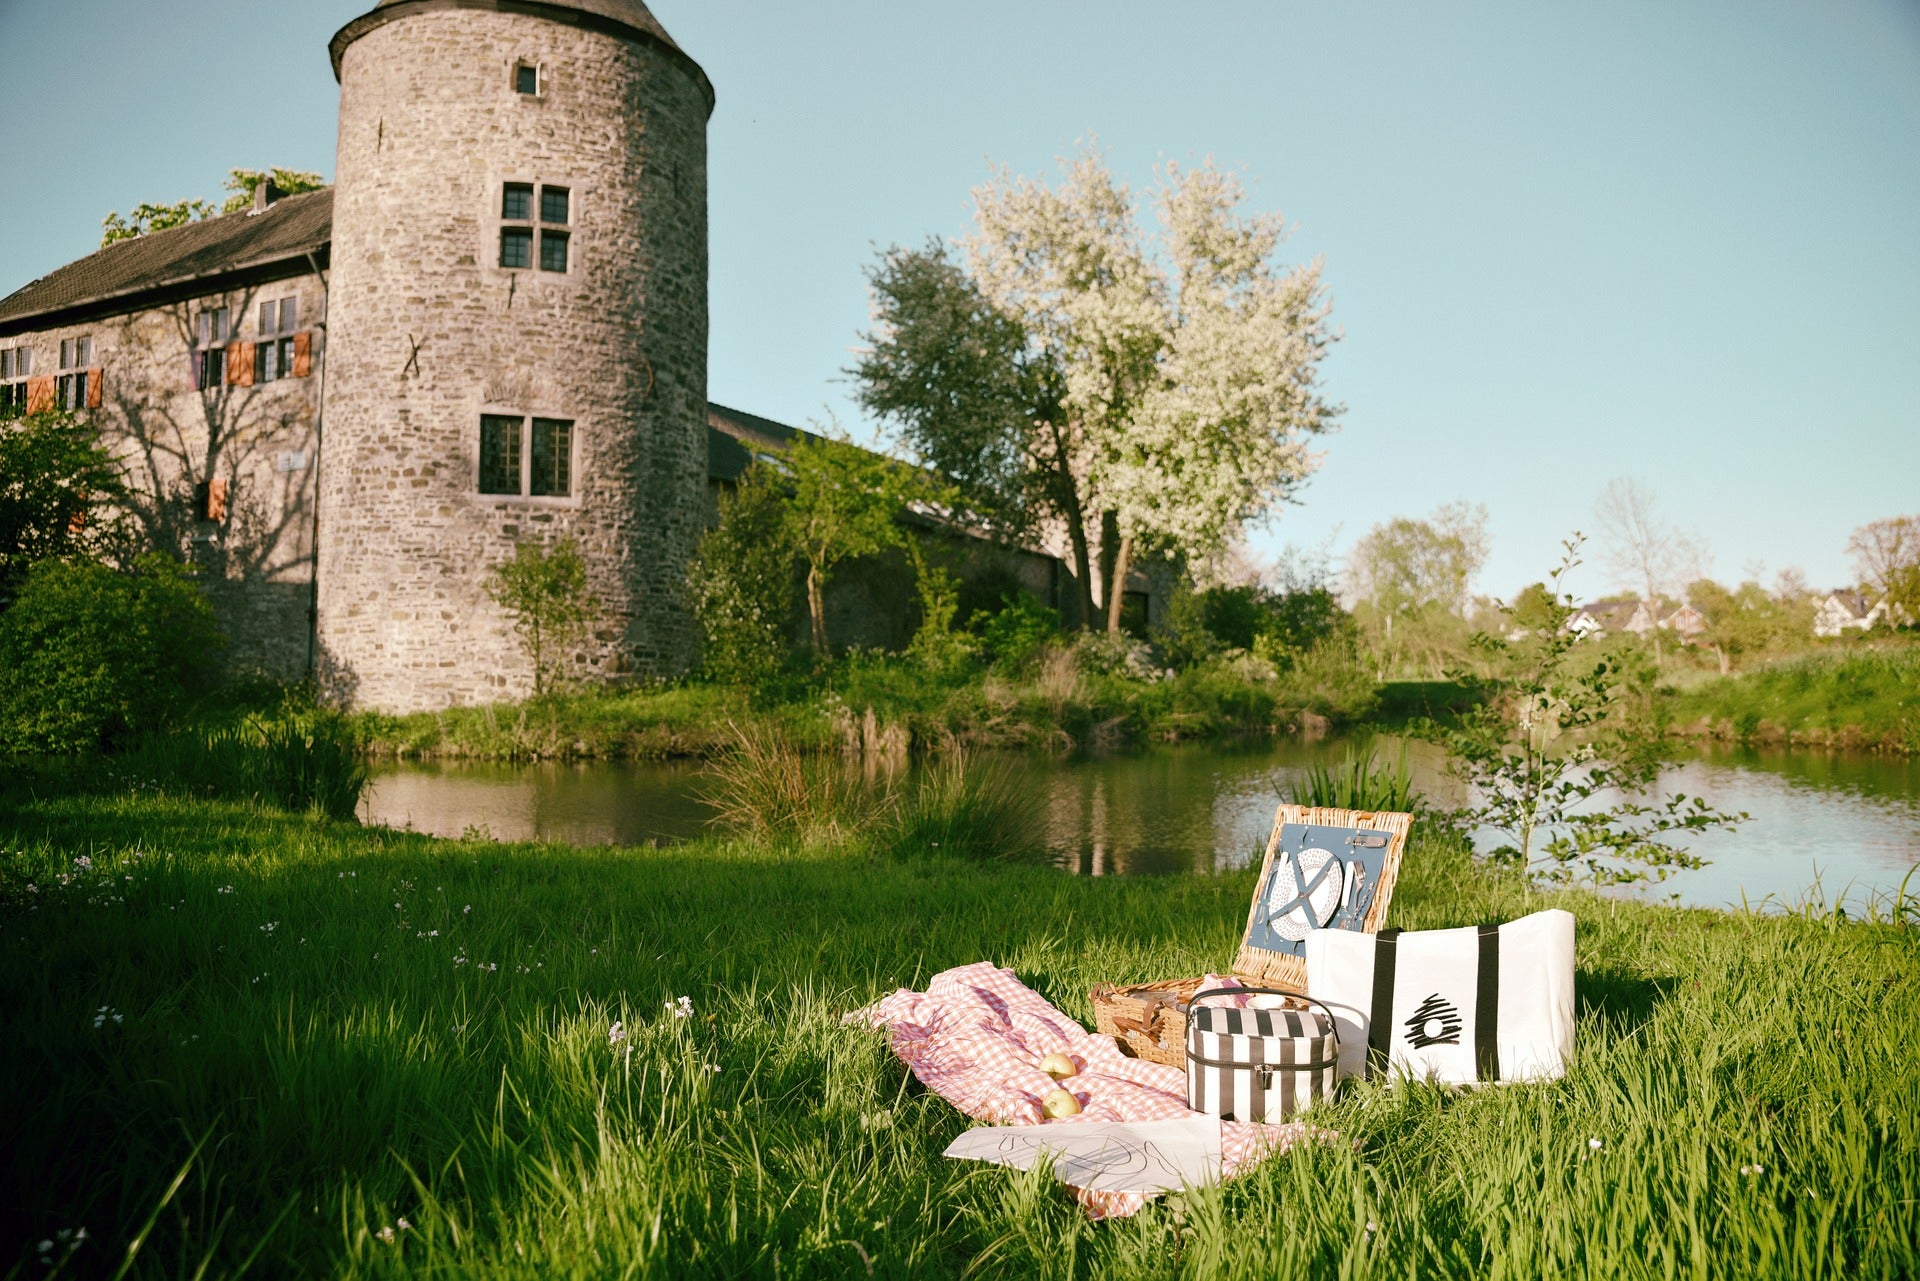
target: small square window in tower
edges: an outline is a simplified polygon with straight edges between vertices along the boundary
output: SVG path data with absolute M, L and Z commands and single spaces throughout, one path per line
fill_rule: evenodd
M 521 468 L 521 439 L 524 420 L 515 416 L 482 415 L 480 432 L 479 489 L 482 494 L 500 494 L 517 496 L 522 493 Z
M 532 422 L 531 441 L 530 493 L 535 496 L 567 497 L 571 492 L 571 450 L 573 425 L 571 421 L 535 418 Z
M 516 65 L 514 73 L 514 86 L 517 93 L 528 95 L 537 95 L 539 91 L 539 72 L 536 66 L 523 63 Z

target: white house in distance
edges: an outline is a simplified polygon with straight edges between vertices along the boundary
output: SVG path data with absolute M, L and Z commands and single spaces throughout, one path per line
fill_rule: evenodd
M 1686 644 L 1706 629 L 1706 619 L 1690 605 L 1683 605 L 1669 613 L 1662 614 L 1663 603 L 1642 600 L 1599 602 L 1579 607 L 1567 622 L 1568 631 L 1583 637 L 1625 632 L 1644 637 L 1657 629 L 1676 632 Z
M 1855 590 L 1842 590 L 1830 593 L 1820 605 L 1814 623 L 1813 632 L 1816 637 L 1837 637 L 1850 629 L 1866 631 L 1878 626 L 1892 626 L 1906 621 L 1905 611 L 1891 605 L 1886 596 L 1870 604 L 1865 594 Z

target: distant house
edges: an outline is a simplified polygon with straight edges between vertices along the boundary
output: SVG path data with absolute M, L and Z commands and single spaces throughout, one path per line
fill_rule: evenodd
M 1656 628 L 1655 610 L 1649 601 L 1598 601 L 1581 607 L 1567 621 L 1568 630 L 1582 637 L 1595 637 L 1626 632 L 1643 637 Z
M 1684 605 L 1659 621 L 1659 626 L 1664 630 L 1673 631 L 1680 637 L 1682 644 L 1690 644 L 1708 628 L 1707 620 L 1699 611 L 1690 605 Z
M 1865 631 L 1877 626 L 1892 626 L 1907 621 L 1906 611 L 1891 605 L 1885 596 L 1872 603 L 1864 593 L 1853 590 L 1841 590 L 1830 593 L 1820 605 L 1815 617 L 1813 632 L 1816 637 L 1837 637 L 1850 629 Z

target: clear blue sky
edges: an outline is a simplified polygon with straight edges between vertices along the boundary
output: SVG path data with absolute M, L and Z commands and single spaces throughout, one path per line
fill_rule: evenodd
M 862 272 L 882 245 L 966 231 L 968 191 L 995 161 L 1035 174 L 1093 131 L 1122 177 L 1143 185 L 1157 159 L 1214 156 L 1251 176 L 1255 200 L 1299 225 L 1288 253 L 1322 257 L 1344 340 L 1326 366 L 1329 390 L 1350 409 L 1319 473 L 1265 542 L 1348 545 L 1375 520 L 1464 498 L 1487 504 L 1494 551 L 1479 588 L 1504 595 L 1543 571 L 1611 475 L 1636 475 L 1709 540 L 1720 577 L 1798 565 L 1822 586 L 1847 581 L 1846 534 L 1864 519 L 1920 511 L 1920 7 L 1911 0 L 1609 4 L 979 3 L 967 5 L 657 1 L 654 12 L 711 76 L 720 102 L 711 123 L 711 397 L 794 423 L 833 413 L 865 435 L 840 373 L 868 313 Z M 144 200 L 216 195 L 226 169 L 278 165 L 332 172 L 337 98 L 324 43 L 371 0 L 0 0 L 1 293 L 94 248 L 102 215 Z

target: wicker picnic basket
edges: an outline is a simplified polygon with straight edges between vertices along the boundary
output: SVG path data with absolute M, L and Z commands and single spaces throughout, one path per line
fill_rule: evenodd
M 1357 829 L 1384 833 L 1388 838 L 1379 878 L 1360 929 L 1375 934 L 1384 926 L 1412 818 L 1408 813 L 1363 811 L 1282 804 L 1278 810 L 1248 914 L 1247 930 L 1231 973 L 1249 985 L 1305 992 L 1306 966 L 1301 956 L 1256 946 L 1251 941 L 1259 912 L 1261 888 L 1267 886 L 1284 828 L 1289 824 Z M 1101 984 L 1089 991 L 1099 1033 L 1112 1036 L 1137 1057 L 1184 1068 L 1186 1064 L 1186 1006 L 1204 980 L 1196 977 L 1120 986 Z

